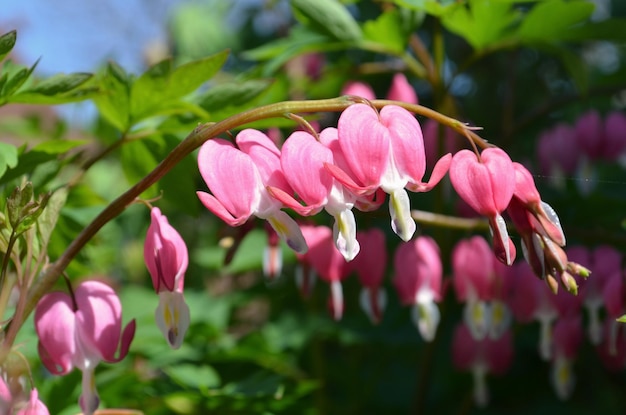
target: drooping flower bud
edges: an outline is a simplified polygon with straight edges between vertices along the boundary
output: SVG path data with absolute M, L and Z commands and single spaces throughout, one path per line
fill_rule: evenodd
M 185 301 L 183 293 L 185 273 L 188 265 L 188 253 L 186 245 L 179 233 L 170 224 L 166 218 L 156 206 L 151 212 L 151 223 L 148 229 L 144 247 L 144 257 L 146 265 L 151 275 L 154 288 L 159 296 L 159 304 L 155 313 L 155 318 L 158 326 L 170 346 L 175 349 L 180 347 L 190 323 L 190 317 L 189 308 Z

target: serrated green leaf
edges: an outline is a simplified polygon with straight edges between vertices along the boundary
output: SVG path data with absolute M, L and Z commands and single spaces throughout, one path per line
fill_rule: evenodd
M 134 82 L 131 88 L 130 106 L 131 110 L 131 119 L 135 121 L 159 114 L 168 109 L 171 105 L 177 105 L 182 97 L 191 93 L 215 75 L 225 62 L 229 51 L 224 51 L 208 57 L 187 63 L 173 70 L 171 61 L 167 60 L 153 66 Z
M 593 12 L 594 6 L 590 2 L 584 1 L 574 1 L 553 0 L 541 2 L 535 5 L 525 17 L 521 24 L 516 32 L 517 37 L 525 41 L 534 41 L 561 40 L 566 38 L 573 25 L 583 22 L 590 17 Z
M 495 42 L 500 41 L 504 38 L 515 21 L 519 18 L 519 14 L 512 8 L 510 4 L 495 0 L 472 0 L 470 3 L 470 8 L 460 7 L 455 8 L 442 18 L 442 24 L 450 31 L 457 34 L 465 39 L 474 49 L 478 50 L 482 49 Z
M 18 152 L 17 147 L 9 144 L 0 142 L 0 178 L 6 172 L 7 168 L 12 168 L 16 166 L 18 162 Z
M 255 98 L 266 90 L 271 85 L 272 81 L 264 80 L 249 80 L 249 81 L 218 84 L 214 86 L 201 96 L 198 100 L 199 105 L 204 109 L 209 112 L 222 109 L 229 106 L 239 106 Z
M 383 45 L 387 49 L 396 53 L 402 53 L 406 47 L 407 38 L 402 31 L 402 23 L 399 15 L 397 11 L 393 10 L 382 14 L 375 20 L 371 20 L 364 23 L 363 28 L 364 37 L 369 41 Z
M 346 8 L 338 0 L 318 0 L 314 1 L 306 0 L 292 0 L 290 3 L 296 16 L 303 24 L 312 28 L 316 31 L 330 36 L 335 40 L 351 42 L 358 42 L 362 37 L 362 33 L 358 24 Z
M 103 74 L 100 78 L 101 94 L 95 97 L 94 101 L 103 118 L 107 120 L 110 124 L 120 131 L 127 131 L 130 127 L 130 91 L 132 82 L 124 70 L 120 66 L 113 62 L 109 62 Z
M 0 36 L 0 61 L 4 59 L 4 58 L 13 48 L 16 42 L 17 32 L 14 30 Z
M 177 364 L 163 369 L 165 373 L 177 382 L 185 386 L 193 388 L 214 388 L 219 386 L 221 382 L 219 375 L 215 369 L 207 365 L 181 364 Z

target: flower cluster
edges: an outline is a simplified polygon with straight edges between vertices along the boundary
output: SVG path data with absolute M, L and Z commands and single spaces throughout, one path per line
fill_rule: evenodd
M 407 191 L 420 192 L 428 191 L 438 183 L 448 170 L 451 156 L 446 154 L 435 166 L 429 182 L 422 181 L 426 168 L 422 131 L 416 119 L 405 109 L 390 104 L 378 112 L 367 104 L 357 103 L 347 108 L 340 116 L 337 128 L 330 127 L 318 132 L 296 131 L 290 135 L 280 149 L 262 132 L 250 129 L 241 131 L 236 138 L 237 147 L 229 142 L 221 139 L 210 140 L 201 147 L 198 157 L 200 172 L 211 193 L 198 192 L 199 199 L 206 207 L 231 226 L 241 225 L 253 216 L 267 220 L 281 238 L 298 253 L 305 253 L 308 248 L 304 237 L 296 222 L 281 209 L 288 208 L 303 216 L 312 216 L 324 210 L 334 217 L 333 239 L 337 248 L 346 260 L 353 260 L 360 250 L 353 208 L 363 211 L 375 210 L 382 202 L 382 193 L 390 194 L 389 208 L 392 228 L 404 241 L 411 240 L 417 226 L 411 217 Z

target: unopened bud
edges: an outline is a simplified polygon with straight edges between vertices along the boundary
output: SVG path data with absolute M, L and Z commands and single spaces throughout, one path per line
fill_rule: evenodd
M 566 271 L 561 273 L 561 281 L 564 286 L 569 293 L 575 295 L 579 294 L 578 293 L 578 287 L 576 282 L 574 278 L 571 274 Z
M 558 287 L 559 285 L 556 279 L 550 274 L 546 274 L 545 279 L 546 282 L 552 293 L 556 295 L 558 292 Z
M 571 261 L 567 263 L 567 272 L 581 277 L 585 279 L 589 277 L 591 275 L 591 271 L 587 268 L 577 263 Z

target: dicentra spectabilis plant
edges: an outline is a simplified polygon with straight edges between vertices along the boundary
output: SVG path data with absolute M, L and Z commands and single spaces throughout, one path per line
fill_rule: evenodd
M 12 52 L 17 37 L 14 31 L 0 36 L 0 345 L 0 415 L 63 413 L 145 415 L 208 413 L 466 413 L 473 404 L 502 413 L 514 406 L 524 413 L 546 412 L 545 401 L 561 398 L 564 411 L 625 413 L 626 402 L 619 388 L 626 369 L 626 309 L 624 165 L 626 120 L 623 90 L 623 19 L 594 14 L 591 0 L 506 1 L 390 1 L 293 0 L 268 2 L 234 2 L 232 7 L 191 8 L 171 21 L 170 57 L 149 63 L 143 74 L 133 75 L 111 61 L 95 74 L 69 73 L 41 79 L 35 64 L 26 68 Z M 6 121 L 5 104 L 59 104 L 91 99 L 99 113 L 93 129 L 63 124 L 55 114 L 31 115 L 32 106 L 16 107 L 17 118 Z M 488 394 L 488 376 L 508 374 L 492 387 Z M 84 275 L 107 275 L 106 281 L 77 279 Z M 603 377 L 598 360 L 617 374 Z

